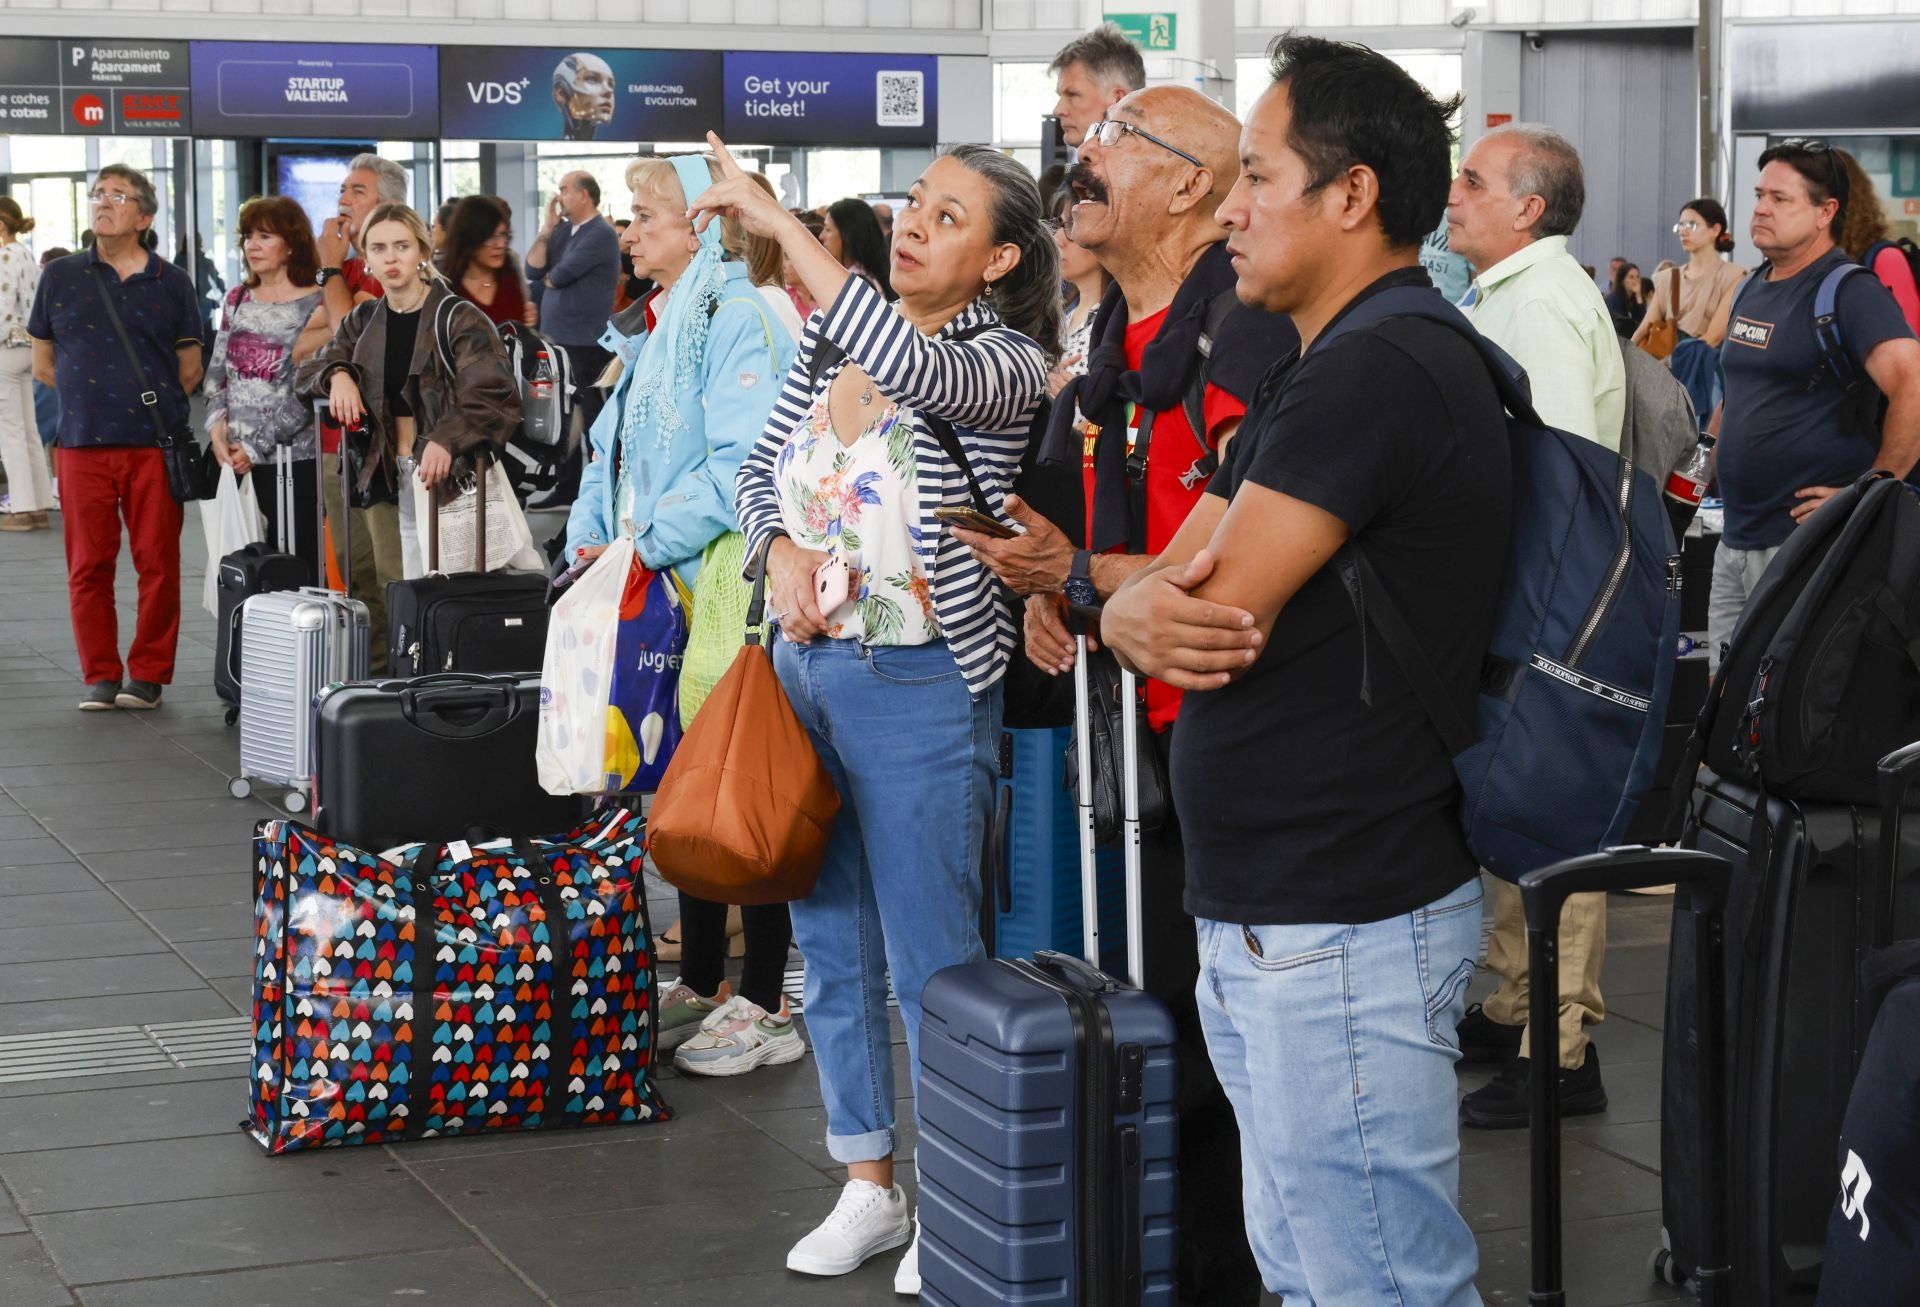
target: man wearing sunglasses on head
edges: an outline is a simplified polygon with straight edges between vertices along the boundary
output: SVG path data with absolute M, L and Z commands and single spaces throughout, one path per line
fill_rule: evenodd
M 1870 272 L 1854 264 L 1836 244 L 1848 199 L 1847 172 L 1826 141 L 1794 138 L 1763 152 L 1751 228 L 1752 241 L 1767 261 L 1738 290 L 1720 359 L 1725 393 L 1717 421 L 1716 478 L 1726 506 L 1725 533 L 1716 554 L 1709 609 L 1710 653 L 1716 663 L 1762 573 L 1793 530 L 1839 489 L 1875 467 L 1906 477 L 1920 457 L 1920 348 L 1894 299 Z M 1840 268 L 1867 274 L 1843 276 L 1832 307 L 1841 349 L 1831 359 L 1823 353 L 1815 327 L 1816 301 L 1823 283 Z M 1835 370 L 1871 381 L 1849 396 Z
M 1066 605 L 1097 605 L 1165 549 L 1201 497 L 1265 370 L 1297 349 L 1298 336 L 1287 317 L 1245 307 L 1235 296 L 1236 277 L 1216 211 L 1238 176 L 1238 120 L 1189 87 L 1153 87 L 1129 94 L 1086 130 L 1077 163 L 1065 180 L 1076 200 L 1065 216 L 1068 238 L 1093 253 L 1115 280 L 1092 323 L 1086 373 L 1069 381 L 1055 399 L 1040 459 L 1080 469 L 1085 504 L 1033 506 L 1009 496 L 1007 510 L 1026 532 L 1008 541 L 955 530 L 981 561 L 1027 599 L 1027 657 L 1053 676 L 1070 676 L 1075 655 Z M 1194 994 L 1198 968 L 1193 919 L 1183 910 L 1184 862 L 1179 825 L 1170 816 L 1160 829 L 1142 835 L 1145 987 L 1171 1009 L 1182 1040 L 1180 1302 L 1232 1307 L 1257 1302 L 1261 1285 L 1240 1218 L 1239 1141 L 1231 1110 L 1207 1060 Z M 1161 682 L 1147 682 L 1145 706 L 1165 766 L 1181 692 Z

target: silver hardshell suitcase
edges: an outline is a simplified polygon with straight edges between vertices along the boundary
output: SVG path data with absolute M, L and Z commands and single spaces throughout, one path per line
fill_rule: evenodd
M 253 595 L 243 604 L 241 624 L 247 671 L 241 686 L 240 729 L 240 773 L 229 785 L 234 797 L 247 797 L 253 780 L 289 789 L 284 804 L 291 813 L 306 808 L 313 774 L 312 736 L 314 698 L 330 683 L 367 679 L 369 672 L 369 613 L 364 603 L 325 589 L 304 588 Z

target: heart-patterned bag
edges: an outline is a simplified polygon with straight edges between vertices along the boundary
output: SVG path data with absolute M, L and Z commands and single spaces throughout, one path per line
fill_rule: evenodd
M 241 1126 L 273 1155 L 314 1147 L 464 1134 L 667 1120 L 669 1112 L 651 1080 L 653 1037 L 651 933 L 641 872 L 644 817 L 619 808 L 554 839 L 404 847 L 384 856 L 340 844 L 293 821 L 265 820 L 255 834 L 256 915 L 251 1112 Z

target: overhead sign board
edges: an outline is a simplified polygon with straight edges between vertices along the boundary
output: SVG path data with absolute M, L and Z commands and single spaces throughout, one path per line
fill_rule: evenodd
M 192 42 L 193 125 L 196 136 L 286 137 L 349 136 L 376 138 L 434 138 L 440 136 L 437 50 L 427 46 L 218 42 Z
M 10 38 L 0 42 L 0 133 L 99 135 L 186 135 L 191 117 L 187 42 Z
M 1172 12 L 1146 12 L 1142 13 L 1109 13 L 1104 16 L 1106 21 L 1116 26 L 1127 40 L 1143 51 L 1169 53 L 1176 48 L 1178 15 Z
M 909 146 L 934 144 L 937 139 L 937 60 L 930 56 L 768 52 L 728 52 L 725 56 L 725 138 L 765 145 Z
M 441 124 L 443 135 L 454 139 L 515 140 L 699 141 L 722 121 L 722 57 L 719 52 L 448 46 L 441 48 Z

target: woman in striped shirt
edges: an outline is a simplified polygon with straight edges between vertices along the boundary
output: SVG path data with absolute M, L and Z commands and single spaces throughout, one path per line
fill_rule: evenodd
M 779 401 L 736 482 L 736 508 L 751 559 L 765 558 L 771 603 L 781 630 L 774 666 L 844 800 L 813 896 L 791 905 L 796 940 L 807 961 L 805 1009 L 824 1091 L 828 1150 L 850 1173 L 834 1213 L 788 1253 L 789 1270 L 838 1275 L 914 1236 L 908 1205 L 892 1174 L 897 1137 L 885 997 L 889 971 L 900 1004 L 917 1089 L 922 988 L 935 970 L 982 956 L 977 929 L 980 860 L 1001 719 L 1001 684 L 1016 632 L 991 575 L 944 529 L 935 509 L 973 506 L 976 485 L 996 514 L 1017 469 L 1058 343 L 1058 258 L 1032 177 L 1005 156 L 981 146 L 958 146 L 928 166 L 895 222 L 889 270 L 897 304 L 845 269 L 796 220 L 727 161 L 723 178 L 693 205 L 697 220 L 725 212 L 751 231 L 777 238 L 820 309 L 809 322 Z M 917 1242 L 895 1276 L 899 1292 L 918 1292 Z M 822 602 L 815 577 L 830 578 Z

